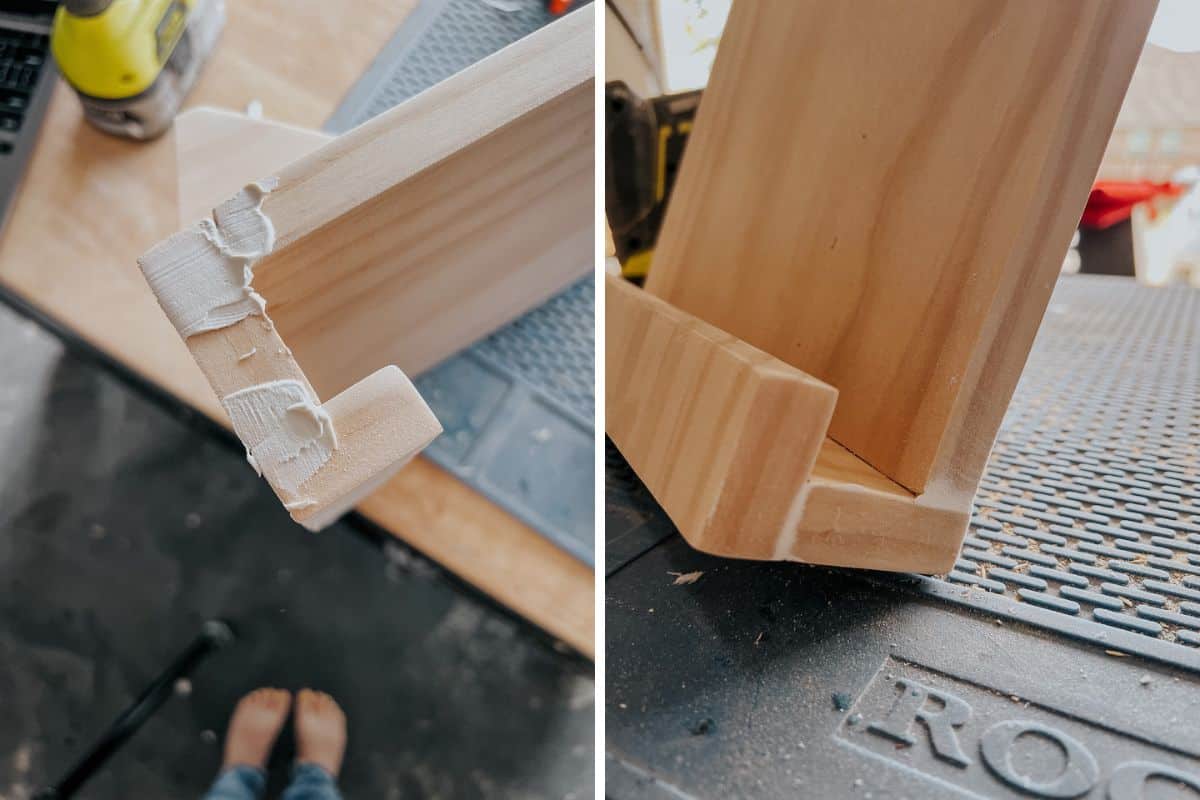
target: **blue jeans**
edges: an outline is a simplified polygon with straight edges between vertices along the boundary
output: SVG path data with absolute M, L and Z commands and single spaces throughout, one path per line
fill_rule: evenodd
M 268 778 L 263 770 L 248 766 L 238 765 L 224 771 L 220 774 L 203 800 L 261 800 Z M 304 763 L 295 765 L 292 774 L 292 780 L 281 796 L 281 800 L 343 800 L 334 778 L 321 767 L 311 763 Z

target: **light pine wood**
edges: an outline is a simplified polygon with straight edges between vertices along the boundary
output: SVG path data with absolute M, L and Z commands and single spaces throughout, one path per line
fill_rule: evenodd
M 561 111 L 560 103 L 571 106 L 570 98 L 586 93 L 589 111 L 593 100 L 594 62 L 592 55 L 594 31 L 592 14 L 571 13 L 525 37 L 330 142 L 320 155 L 297 161 L 277 171 L 278 184 L 263 202 L 263 211 L 275 222 L 278 250 L 394 188 L 407 179 L 459 153 L 529 113 L 535 116 Z M 550 145 L 550 138 L 591 146 L 593 139 L 589 128 L 576 126 L 558 130 L 555 137 L 523 139 L 528 148 Z M 570 115 L 557 121 L 571 121 Z
M 410 374 L 420 373 L 558 293 L 590 272 L 594 265 L 593 92 L 590 79 L 413 176 L 261 262 L 254 285 L 267 300 L 272 318 L 303 364 L 319 393 L 341 390 L 352 377 L 394 363 Z M 409 145 L 379 144 L 389 152 L 406 152 Z M 412 133 L 418 126 L 401 118 L 397 122 Z M 562 20 L 587 19 L 586 15 L 572 14 Z M 269 214 L 272 192 L 263 203 Z
M 161 311 L 135 265 L 138 253 L 179 228 L 173 136 L 140 144 L 105 136 L 82 121 L 77 98 L 63 85 L 56 88 L 38 144 L 0 246 L 0 285 L 56 324 L 147 381 L 224 425 L 229 423 L 210 385 Z M 359 510 L 389 533 L 408 542 L 495 599 L 590 657 L 594 652 L 592 569 L 550 544 L 535 531 L 420 456 L 359 506 Z M 258 0 L 229 5 L 226 31 L 187 101 L 189 106 L 240 108 L 258 99 L 271 119 L 309 130 L 318 127 L 414 5 L 412 1 L 362 0 L 349 15 L 340 5 L 308 0 Z M 235 182 L 234 189 L 256 175 L 252 169 Z M 205 201 L 209 207 L 229 193 L 225 190 Z M 111 309 L 122 311 L 115 325 Z M 64 233 L 62 219 L 73 220 Z
M 893 479 L 919 493 L 950 470 L 978 476 L 1050 293 L 1155 9 L 1156 1 L 922 0 L 865 4 L 768 1 L 734 5 L 656 251 L 646 290 L 839 388 L 830 436 Z
M 744 558 L 797 560 L 878 569 L 927 570 L 948 569 L 956 558 L 959 537 L 966 522 L 966 508 L 942 508 L 912 494 L 825 436 L 838 391 L 740 340 L 663 302 L 619 277 L 606 275 L 606 432 L 690 544 L 713 554 Z
M 779 541 L 772 558 L 877 570 L 933 573 L 949 571 L 955 561 L 968 523 L 971 497 L 962 495 L 953 498 L 927 493 L 915 496 L 834 441 L 826 437 L 788 537 Z
M 440 425 L 409 379 L 395 366 L 378 369 L 320 405 L 331 421 L 339 443 L 327 462 L 317 472 L 293 490 L 274 481 L 262 455 L 256 453 L 258 466 L 295 521 L 314 531 L 329 525 L 399 470 L 443 431 Z M 302 384 L 310 395 L 319 398 L 274 326 L 261 317 L 251 316 L 233 325 L 189 337 L 186 342 L 192 356 L 201 367 L 217 395 L 224 400 L 236 392 L 275 381 L 291 380 Z M 250 453 L 251 442 L 245 442 Z
M 797 560 L 887 570 L 939 571 L 950 568 L 965 532 L 971 500 L 1037 329 L 1155 9 L 1155 0 L 1110 3 L 1099 0 L 921 0 L 864 4 L 764 1 L 734 4 L 657 247 L 645 292 L 729 335 L 724 341 L 708 337 L 708 356 L 696 356 L 689 389 L 654 408 L 635 386 L 626 404 L 656 416 L 638 421 L 644 432 L 667 426 L 721 385 L 703 371 L 737 346 L 750 345 L 838 390 L 833 416 L 812 472 L 779 477 L 730 513 L 747 519 L 757 505 L 771 510 L 771 524 L 760 530 L 682 517 L 681 533 L 696 546 L 726 555 Z M 822 416 L 812 411 L 771 420 L 782 437 L 822 429 Z M 635 469 L 655 445 L 651 434 L 639 434 L 622 445 Z M 641 475 L 661 502 L 669 489 L 661 470 Z M 710 416 L 689 422 L 697 430 L 716 429 L 722 420 Z M 608 375 L 635 368 L 616 353 Z M 777 509 L 791 505 L 785 526 L 776 525 Z M 732 431 L 722 445 L 734 448 L 739 437 Z
M 742 554 L 770 555 L 816 460 L 838 394 L 833 388 L 640 290 L 618 276 L 606 275 L 606 431 L 670 517 L 696 547 L 720 553 L 726 543 L 736 541 Z
M 267 300 L 270 316 L 321 397 L 345 390 L 358 377 L 393 363 L 412 375 L 425 370 L 561 291 L 591 270 L 594 210 L 592 141 L 594 123 L 592 66 L 587 57 L 592 35 L 591 15 L 573 13 L 289 165 L 272 170 L 278 182 L 261 206 L 276 228 L 276 249 L 255 266 L 254 288 Z M 187 164 L 206 164 L 233 142 L 255 138 L 235 132 L 232 120 L 214 117 L 200 122 L 201 134 L 179 144 Z M 275 128 L 256 149 L 306 147 L 304 133 Z M 220 179 L 201 172 L 196 177 L 206 185 Z

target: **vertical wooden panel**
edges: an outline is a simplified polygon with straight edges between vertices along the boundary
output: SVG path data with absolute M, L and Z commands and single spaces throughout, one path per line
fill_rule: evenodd
M 944 479 L 963 489 L 977 480 L 1029 347 L 1103 151 L 1155 8 L 1157 0 L 887 0 L 837 3 L 791 0 L 759 0 L 735 3 L 656 252 L 647 291 L 838 388 L 840 395 L 829 435 L 887 475 L 917 493 Z

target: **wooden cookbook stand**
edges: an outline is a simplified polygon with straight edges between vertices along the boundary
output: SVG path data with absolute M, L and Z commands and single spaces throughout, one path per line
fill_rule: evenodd
M 729 18 L 643 291 L 609 275 L 606 296 L 606 430 L 691 545 L 726 556 L 923 572 L 948 571 L 962 543 L 974 494 L 1079 218 L 1155 10 L 1156 1 L 1043 3 L 1020 0 L 916 0 L 906 3 L 736 2 Z

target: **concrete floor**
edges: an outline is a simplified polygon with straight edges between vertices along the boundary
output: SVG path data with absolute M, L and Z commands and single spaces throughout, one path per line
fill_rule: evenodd
M 88 798 L 185 798 L 201 796 L 218 765 L 225 724 L 236 698 L 257 686 L 316 687 L 332 693 L 348 711 L 351 738 L 341 786 L 348 798 L 475 797 L 534 798 L 591 797 L 593 778 L 593 688 L 591 663 L 557 650 L 545 637 L 444 575 L 403 547 L 373 541 L 344 522 L 316 536 L 295 525 L 236 450 L 150 402 L 111 374 L 64 351 L 63 343 L 33 323 L 0 306 L 0 721 L 0 800 L 19 800 L 57 777 L 198 631 L 206 618 L 227 618 L 239 632 L 238 643 L 202 664 L 187 691 L 178 692 L 79 795 Z M 288 765 L 289 747 L 280 747 L 273 762 L 273 796 Z

